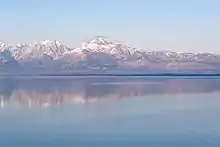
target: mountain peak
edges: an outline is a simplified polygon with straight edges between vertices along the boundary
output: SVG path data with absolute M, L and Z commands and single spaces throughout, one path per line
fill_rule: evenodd
M 4 50 L 6 46 L 6 44 L 0 41 L 0 51 Z
M 104 45 L 114 44 L 114 42 L 107 37 L 99 36 L 95 36 L 94 38 L 89 41 L 85 42 L 88 44 L 91 44 Z
M 61 42 L 57 40 L 44 40 L 39 43 L 42 45 L 49 45 L 54 44 L 60 46 L 61 44 Z
M 4 44 L 1 40 L 0 43 L 0 47 L 1 47 L 5 46 L 5 42 Z

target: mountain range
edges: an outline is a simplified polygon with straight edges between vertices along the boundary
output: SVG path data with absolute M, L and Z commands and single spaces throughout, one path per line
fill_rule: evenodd
M 125 44 L 102 37 L 96 37 L 89 41 L 82 43 L 80 47 L 75 48 L 71 48 L 64 45 L 59 41 L 55 40 L 47 40 L 26 44 L 8 45 L 0 41 L 0 73 L 42 73 L 49 72 L 47 73 L 78 72 L 98 72 L 129 73 L 165 73 L 163 72 L 174 73 L 178 72 L 185 73 L 220 73 L 220 55 L 209 53 L 182 53 L 170 51 L 148 51 L 144 49 L 135 48 Z

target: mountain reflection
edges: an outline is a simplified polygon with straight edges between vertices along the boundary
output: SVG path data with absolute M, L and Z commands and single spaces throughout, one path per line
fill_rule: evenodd
M 215 92 L 220 91 L 220 79 L 160 79 L 138 78 L 84 78 L 62 79 L 54 79 L 0 79 L 0 92 L 1 108 L 5 107 L 6 105 L 17 104 L 27 106 L 31 108 L 34 107 L 42 107 L 46 108 L 66 103 L 68 104 L 75 103 L 80 103 L 84 104 L 89 103 L 96 102 L 102 99 L 113 99 L 134 98 L 140 96 L 167 94 L 190 93 L 196 93 Z

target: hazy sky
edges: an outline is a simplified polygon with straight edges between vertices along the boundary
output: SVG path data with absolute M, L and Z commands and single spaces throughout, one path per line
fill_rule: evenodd
M 0 40 L 9 43 L 26 43 L 34 41 L 38 41 L 48 39 L 56 39 L 69 46 L 76 46 L 78 43 L 98 35 L 105 36 L 131 44 L 138 47 L 143 47 L 147 49 L 182 51 L 220 52 L 220 0 L 0 0 Z

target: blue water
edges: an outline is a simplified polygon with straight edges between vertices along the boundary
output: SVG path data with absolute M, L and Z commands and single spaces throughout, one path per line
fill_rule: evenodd
M 159 147 L 163 146 L 172 147 L 220 147 L 220 79 L 166 79 L 110 78 L 83 78 L 65 79 L 60 78 L 56 79 L 0 79 L 0 98 L 1 102 L 0 117 L 0 147 L 30 147 L 83 146 L 118 147 L 125 146 L 146 146 Z

